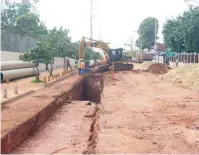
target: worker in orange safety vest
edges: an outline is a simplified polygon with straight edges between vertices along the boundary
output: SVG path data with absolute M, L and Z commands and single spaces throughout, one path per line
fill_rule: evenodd
M 81 61 L 80 65 L 81 69 L 81 75 L 85 73 L 86 69 L 86 66 L 84 61 Z

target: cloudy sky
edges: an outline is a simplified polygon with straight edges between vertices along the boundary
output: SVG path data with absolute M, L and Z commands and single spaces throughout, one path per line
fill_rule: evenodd
M 94 15 L 98 16 L 93 19 L 93 39 L 100 39 L 104 41 L 111 42 L 111 47 L 114 48 L 123 46 L 124 43 L 130 43 L 130 37 L 132 37 L 134 42 L 137 36 L 137 34 L 133 31 L 137 30 L 140 23 L 143 19 L 149 16 L 156 17 L 159 21 L 160 27 L 158 36 L 162 39 L 161 33 L 163 24 L 167 18 L 175 17 L 188 7 L 188 4 L 183 1 L 185 0 L 93 0 L 93 7 L 95 8 Z M 70 29 L 70 35 L 74 41 L 80 40 L 82 36 L 90 37 L 90 0 L 40 0 L 38 7 L 41 17 L 41 18 L 46 24 L 49 29 L 55 26 L 62 26 L 66 28 Z

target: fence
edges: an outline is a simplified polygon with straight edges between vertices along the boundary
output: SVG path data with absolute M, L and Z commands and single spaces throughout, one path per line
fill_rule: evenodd
M 199 63 L 199 54 L 195 53 L 180 53 L 175 56 L 171 57 L 169 57 L 167 56 L 168 61 L 176 62 L 174 61 L 178 60 L 178 62 L 195 63 Z
M 29 36 L 23 36 L 9 32 L 5 30 L 1 29 L 1 51 L 5 51 L 18 52 L 25 52 L 29 50 L 31 48 L 35 47 L 37 42 L 36 39 L 33 38 Z

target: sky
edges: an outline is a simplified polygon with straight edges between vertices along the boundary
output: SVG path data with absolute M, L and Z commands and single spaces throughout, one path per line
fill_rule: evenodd
M 159 23 L 159 31 L 158 35 L 160 38 L 160 42 L 162 42 L 163 38 L 161 34 L 163 25 L 166 20 L 172 17 L 178 16 L 184 10 L 188 8 L 188 4 L 183 1 L 185 0 L 93 0 L 93 13 L 96 17 L 93 18 L 93 39 L 99 39 L 110 43 L 111 48 L 125 47 L 124 46 L 125 43 L 130 43 L 130 37 L 134 43 L 138 36 L 136 32 L 135 32 L 138 28 L 140 23 L 144 18 L 149 17 L 154 17 L 158 19 Z M 73 41 L 81 40 L 82 36 L 90 37 L 90 0 L 39 0 L 38 9 L 41 18 L 46 24 L 49 29 L 55 26 L 62 26 L 70 30 L 70 35 Z

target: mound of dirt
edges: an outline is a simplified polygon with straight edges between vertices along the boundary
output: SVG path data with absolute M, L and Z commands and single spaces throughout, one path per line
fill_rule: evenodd
M 195 89 L 199 89 L 199 64 L 187 64 L 183 66 L 180 66 L 171 70 L 166 74 L 163 77 L 163 79 L 171 82 L 180 83 L 184 86 L 187 87 Z
M 147 71 L 152 73 L 163 74 L 167 73 L 168 70 L 171 69 L 169 66 L 163 64 L 157 63 L 150 65 L 147 70 Z
M 151 61 L 144 61 L 144 62 L 140 64 L 136 63 L 134 63 L 134 68 L 137 69 L 143 70 L 147 70 L 147 68 L 151 65 L 155 63 Z

